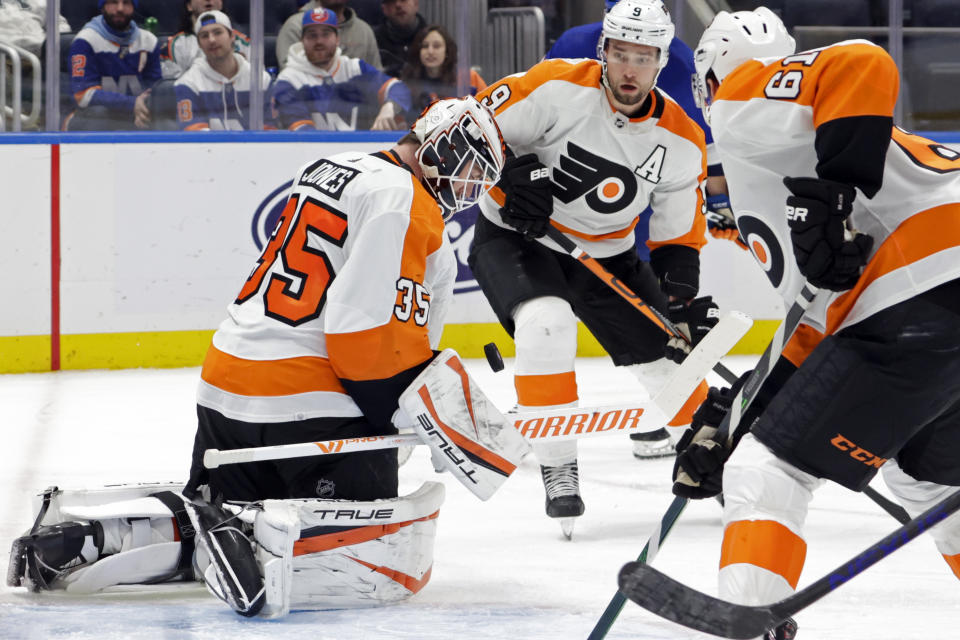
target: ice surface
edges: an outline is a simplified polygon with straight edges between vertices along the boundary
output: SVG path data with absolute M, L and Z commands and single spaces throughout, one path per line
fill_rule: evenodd
M 281 621 L 243 620 L 194 584 L 79 598 L 53 593 L 35 595 L 0 586 L 0 639 L 270 638 L 324 640 L 366 639 L 585 638 L 615 591 L 618 567 L 637 556 L 669 502 L 672 460 L 636 461 L 625 435 L 580 440 L 580 470 L 587 511 L 577 524 L 573 542 L 564 541 L 558 524 L 544 517 L 542 487 L 536 462 L 530 458 L 488 503 L 480 502 L 451 478 L 433 473 L 426 450 L 419 446 L 401 473 L 401 491 L 410 492 L 426 480 L 443 480 L 449 492 L 440 517 L 432 580 L 419 595 L 400 605 L 378 609 L 294 613 Z M 195 424 L 194 394 L 199 369 L 66 372 L 0 376 L 0 482 L 4 488 L 0 506 L 0 547 L 4 549 L 31 524 L 30 497 L 48 485 L 68 487 L 139 481 L 181 481 L 186 478 Z M 960 611 L 960 587 L 928 538 L 917 540 L 799 615 L 799 640 L 905 640 L 956 637 Z M 807 523 L 808 559 L 800 586 L 811 582 L 895 528 L 896 523 L 865 497 L 831 485 L 816 493 Z M 714 593 L 721 532 L 718 504 L 705 501 L 690 504 L 654 562 L 660 569 L 693 586 Z M 578 380 L 583 404 L 611 404 L 642 392 L 632 375 L 601 358 L 578 361 Z M 670 624 L 628 603 L 608 637 L 614 639 L 671 640 L 708 637 Z M 514 404 L 511 360 L 504 371 L 494 375 L 483 361 L 468 361 L 469 371 L 504 411 Z M 738 372 L 750 365 L 750 358 L 730 358 L 727 365 Z

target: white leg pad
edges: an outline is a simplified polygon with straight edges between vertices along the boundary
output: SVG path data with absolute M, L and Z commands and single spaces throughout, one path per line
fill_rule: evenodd
M 118 584 L 142 584 L 170 574 L 177 568 L 181 550 L 180 542 L 166 542 L 141 547 L 106 557 L 88 566 L 79 569 L 67 575 L 63 580 L 67 592 L 73 594 L 90 594 Z
M 881 469 L 884 481 L 897 500 L 911 516 L 915 517 L 956 491 L 958 487 L 942 485 L 930 482 L 917 480 L 905 473 L 892 458 Z M 960 555 L 960 513 L 955 513 L 929 530 L 929 535 L 933 538 L 940 553 L 947 556 Z
M 407 599 L 425 586 L 432 571 L 434 541 L 439 510 L 444 498 L 443 484 L 426 482 L 415 493 L 395 499 L 361 502 L 334 500 L 266 500 L 255 524 L 255 537 L 258 544 L 258 557 L 267 585 L 267 604 L 260 615 L 276 617 L 290 610 L 302 610 L 378 606 Z
M 741 441 L 725 465 L 723 478 L 724 500 L 723 522 L 725 526 L 737 521 L 764 520 L 777 522 L 803 539 L 803 526 L 812 494 L 824 481 L 799 470 L 776 456 L 749 433 Z M 782 576 L 763 568 L 744 563 L 723 566 L 719 575 L 719 596 L 725 600 L 750 606 L 775 602 L 793 593 L 793 588 Z
M 569 372 L 574 370 L 577 344 L 577 319 L 568 303 L 561 298 L 548 296 L 525 301 L 516 307 L 512 314 L 515 326 L 514 337 L 516 348 L 515 375 L 543 375 Z
M 666 385 L 679 366 L 678 364 L 664 358 L 652 362 L 629 365 L 627 368 L 639 381 L 651 399 L 657 396 Z M 668 433 L 672 444 L 678 442 L 689 425 L 677 425 L 663 424 Z M 667 416 L 668 420 L 674 416 Z

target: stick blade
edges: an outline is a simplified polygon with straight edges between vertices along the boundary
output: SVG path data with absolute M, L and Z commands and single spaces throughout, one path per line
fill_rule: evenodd
M 695 590 L 680 583 L 650 566 L 639 562 L 629 562 L 622 567 L 618 577 L 619 590 L 630 600 L 655 614 L 689 628 L 725 638 L 748 640 L 758 637 L 782 621 L 769 607 L 752 607 L 726 602 Z

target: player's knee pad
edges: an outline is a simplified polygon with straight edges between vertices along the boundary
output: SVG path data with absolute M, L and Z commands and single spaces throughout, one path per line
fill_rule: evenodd
M 568 302 L 559 297 L 545 296 L 526 301 L 518 305 L 513 313 L 515 328 L 514 337 L 516 345 L 516 373 L 520 375 L 548 375 L 573 371 L 576 357 L 577 331 L 577 320 Z
M 91 593 L 117 584 L 131 584 L 193 578 L 192 530 L 181 531 L 179 522 L 186 523 L 185 513 L 177 507 L 183 502 L 178 493 L 182 484 L 150 484 L 119 485 L 93 489 L 48 489 L 37 497 L 35 526 L 12 544 L 7 583 L 11 586 L 24 586 L 33 590 L 48 589 L 64 589 L 73 593 Z
M 884 481 L 897 500 L 907 511 L 911 517 L 915 517 L 956 491 L 958 487 L 917 480 L 905 473 L 894 460 L 889 460 L 881 469 Z M 939 549 L 944 556 L 950 557 L 960 555 L 960 513 L 955 513 L 928 531 Z
M 777 458 L 766 446 L 748 433 L 740 442 L 724 468 L 723 483 L 725 532 L 721 557 L 720 596 L 736 603 L 753 605 L 774 602 L 790 594 L 796 586 L 805 558 L 806 544 L 802 536 L 802 527 L 813 490 L 824 482 Z
M 293 609 L 324 609 L 357 606 L 376 606 L 401 601 L 420 591 L 430 579 L 437 521 L 444 496 L 444 485 L 427 481 L 416 492 L 399 498 L 361 502 L 337 500 L 267 500 L 256 517 L 254 528 L 258 560 L 266 587 L 266 604 L 261 613 L 269 617 L 278 617 Z

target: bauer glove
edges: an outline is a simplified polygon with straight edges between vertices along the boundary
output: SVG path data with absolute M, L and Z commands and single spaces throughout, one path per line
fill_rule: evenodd
M 553 210 L 552 187 L 548 169 L 537 158 L 535 154 L 528 154 L 506 160 L 498 186 L 505 192 L 505 205 L 499 210 L 502 220 L 529 240 L 541 237 L 546 233 Z
M 712 296 L 705 296 L 688 301 L 678 300 L 668 303 L 668 317 L 674 324 L 683 337 L 671 337 L 666 345 L 664 354 L 666 358 L 678 363 L 682 362 L 687 355 L 719 321 L 719 308 L 712 300 Z
M 786 214 L 795 256 L 799 269 L 809 282 L 815 286 L 835 291 L 846 291 L 854 286 L 868 260 L 873 243 L 873 237 L 858 232 L 847 240 L 846 218 L 850 215 L 856 193 L 853 187 L 846 184 L 815 178 L 798 178 L 784 177 L 783 182 L 793 195 L 786 199 Z

